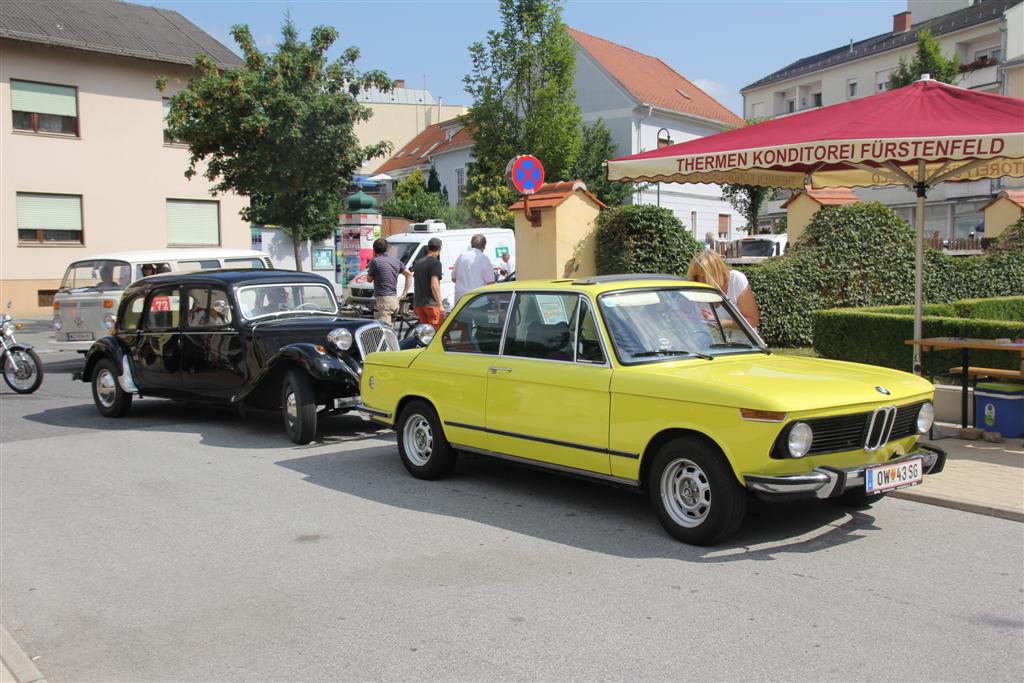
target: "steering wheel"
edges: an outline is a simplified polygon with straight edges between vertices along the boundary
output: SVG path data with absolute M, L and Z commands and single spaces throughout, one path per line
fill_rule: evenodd
M 320 311 L 321 309 L 317 304 L 309 302 L 298 305 L 294 310 L 313 310 Z
M 694 349 L 699 350 L 705 349 L 714 343 L 714 337 L 705 329 L 697 328 L 688 331 L 684 336 L 684 340 L 687 346 Z

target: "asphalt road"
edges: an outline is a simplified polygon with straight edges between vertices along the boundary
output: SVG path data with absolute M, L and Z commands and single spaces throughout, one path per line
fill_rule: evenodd
M 1024 671 L 1024 524 L 889 498 L 868 511 L 852 512 L 823 503 L 753 507 L 739 535 L 712 550 L 679 545 L 662 532 L 644 498 L 623 490 L 479 460 L 463 461 L 450 480 L 427 483 L 409 478 L 398 460 L 393 436 L 352 415 L 329 420 L 319 443 L 297 448 L 285 438 L 277 414 L 238 414 L 152 399 L 137 402 L 129 418 L 108 421 L 95 413 L 86 384 L 71 382 L 67 373 L 77 361 L 51 364 L 42 389 L 31 397 L 0 390 L 0 561 L 3 622 L 49 680 L 484 680 L 759 679 L 1020 680 Z

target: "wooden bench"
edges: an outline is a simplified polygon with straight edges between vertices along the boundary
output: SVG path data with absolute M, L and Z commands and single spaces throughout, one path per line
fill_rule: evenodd
M 980 367 L 969 367 L 968 372 L 968 376 L 973 377 L 990 377 L 1002 379 L 1020 380 L 1024 380 L 1024 372 L 1017 370 L 988 368 Z M 963 366 L 950 368 L 950 374 L 957 375 L 963 374 Z

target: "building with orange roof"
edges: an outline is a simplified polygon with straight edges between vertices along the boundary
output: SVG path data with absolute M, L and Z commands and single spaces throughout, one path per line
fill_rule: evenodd
M 999 237 L 1006 228 L 1021 219 L 1024 214 L 1024 189 L 1011 189 L 999 192 L 994 198 L 983 207 L 984 215 L 984 237 L 989 238 Z
M 788 239 L 791 243 L 800 237 L 815 214 L 822 208 L 828 206 L 840 206 L 859 202 L 857 195 L 849 188 L 835 188 L 813 189 L 808 187 L 803 191 L 798 191 L 782 204 L 781 208 L 786 210 Z

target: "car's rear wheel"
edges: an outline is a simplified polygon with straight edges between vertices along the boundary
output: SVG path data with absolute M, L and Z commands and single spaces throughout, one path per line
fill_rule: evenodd
M 704 442 L 693 438 L 681 437 L 667 442 L 655 455 L 647 480 L 648 492 L 660 522 L 669 534 L 678 540 L 695 545 L 711 545 L 736 531 L 742 522 L 746 507 L 746 496 L 721 454 Z
M 304 373 L 295 370 L 291 370 L 286 373 L 282 386 L 282 413 L 286 432 L 293 442 L 300 445 L 308 444 L 315 436 L 317 424 L 317 414 L 315 396 L 311 381 Z
M 438 479 L 448 474 L 456 464 L 457 454 L 446 439 L 436 412 L 430 404 L 421 400 L 416 400 L 409 403 L 401 412 L 397 425 L 399 453 L 404 466 L 415 477 L 423 479 Z
M 129 412 L 133 398 L 132 394 L 124 391 L 118 381 L 118 373 L 116 364 L 111 359 L 102 359 L 95 366 L 92 373 L 92 392 L 95 404 L 100 414 L 106 417 L 123 417 Z

